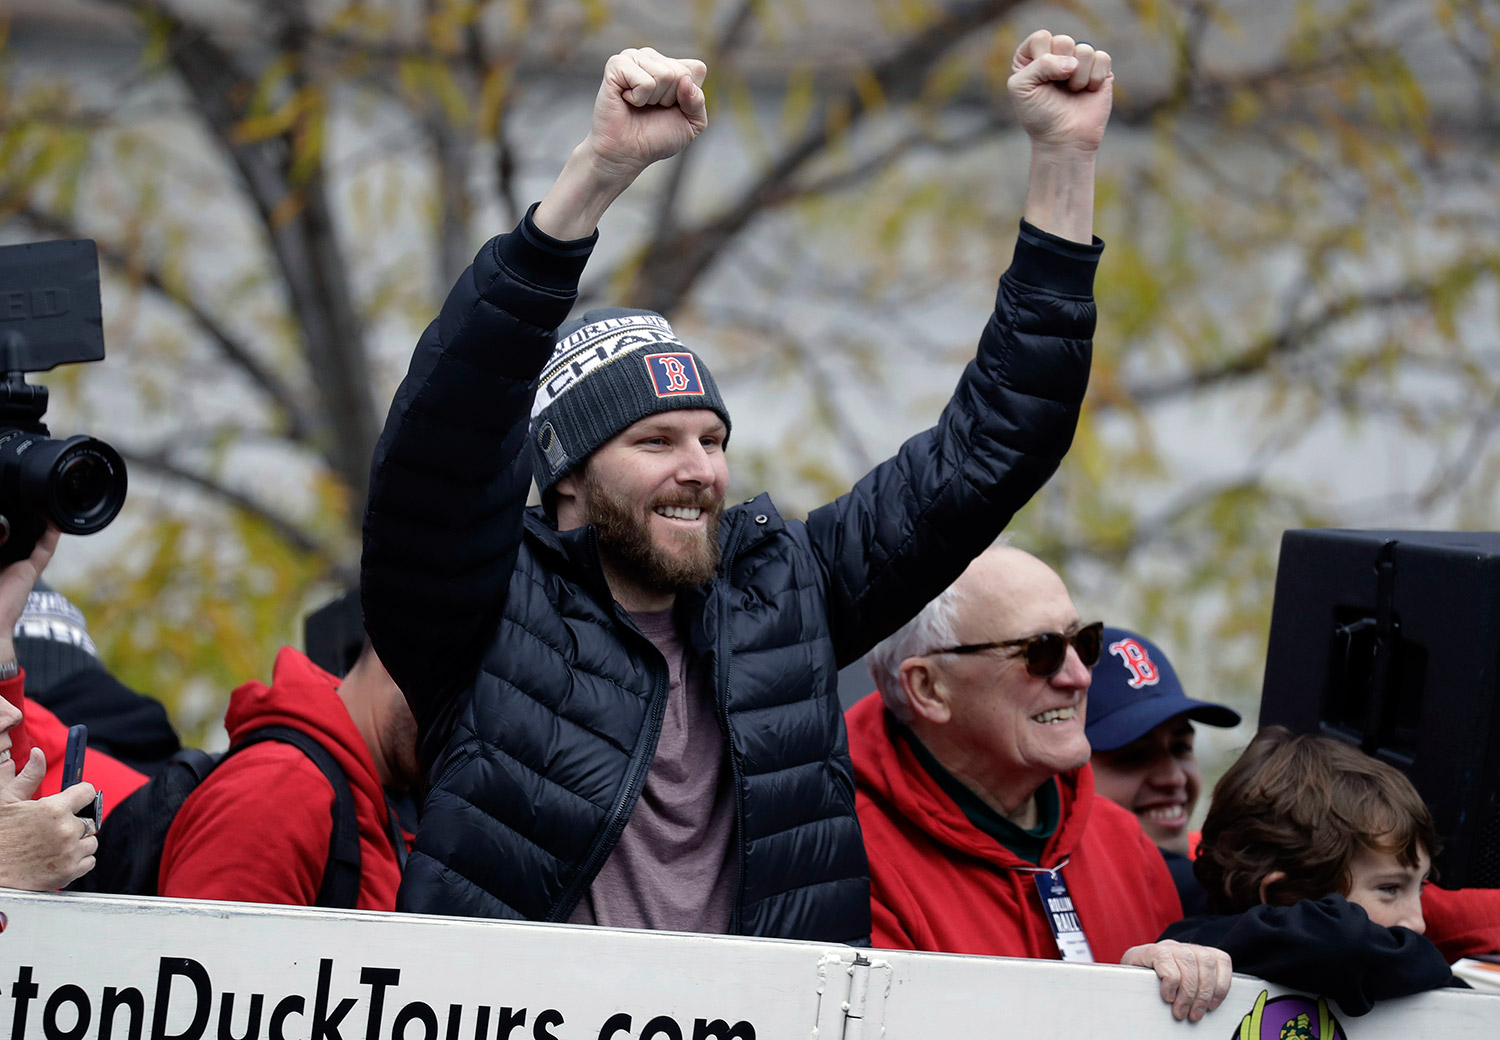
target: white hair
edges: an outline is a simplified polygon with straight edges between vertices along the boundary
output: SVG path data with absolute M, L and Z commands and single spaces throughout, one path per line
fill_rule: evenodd
M 906 659 L 958 644 L 956 626 L 962 595 L 956 580 L 930 601 L 907 623 L 869 651 L 866 657 L 867 668 L 887 708 L 898 721 L 908 724 L 912 721 L 913 713 L 899 676 L 900 666 Z M 1011 545 L 1011 535 L 1007 532 L 1000 535 L 985 552 Z
M 962 593 L 955 582 L 924 606 L 914 618 L 869 651 L 866 659 L 870 674 L 886 706 L 899 722 L 910 723 L 913 713 L 899 677 L 900 665 L 908 658 L 929 653 L 956 644 L 956 622 Z

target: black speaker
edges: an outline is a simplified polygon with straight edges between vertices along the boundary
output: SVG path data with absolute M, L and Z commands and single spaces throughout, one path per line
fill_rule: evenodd
M 1445 846 L 1436 866 L 1444 887 L 1500 887 L 1500 533 L 1327 530 L 1285 531 L 1279 560 L 1259 724 L 1278 724 L 1300 733 L 1319 732 L 1345 740 L 1403 771 L 1428 803 Z

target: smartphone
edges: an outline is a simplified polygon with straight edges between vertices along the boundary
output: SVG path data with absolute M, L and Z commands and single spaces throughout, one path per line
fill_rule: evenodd
M 87 745 L 87 727 L 81 724 L 69 726 L 67 737 L 61 786 L 63 790 L 82 782 L 84 758 Z
M 69 727 L 65 751 L 61 788 L 65 790 L 70 787 L 82 782 L 85 752 L 87 747 L 87 726 L 79 724 Z M 77 812 L 78 817 L 92 822 L 96 832 L 102 820 L 102 792 L 97 792 L 94 801 Z

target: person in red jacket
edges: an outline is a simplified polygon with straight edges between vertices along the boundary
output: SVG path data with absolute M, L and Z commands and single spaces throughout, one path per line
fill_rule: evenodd
M 103 812 L 106 817 L 114 805 L 146 781 L 145 775 L 92 748 L 85 750 L 82 782 L 63 792 L 62 781 L 68 727 L 46 709 L 25 699 L 25 675 L 17 660 L 13 633 L 33 586 L 57 549 L 59 531 L 48 529 L 27 559 L 15 561 L 0 571 L 0 886 L 44 890 L 62 887 L 93 868 L 96 843 L 93 822 L 74 815 L 94 802 L 96 790 L 105 793 Z
M 164 896 L 312 906 L 316 903 L 330 848 L 334 788 L 304 751 L 281 741 L 264 741 L 227 757 L 189 796 L 176 815 L 163 848 L 158 891 Z M 393 910 L 410 836 L 400 828 L 384 789 L 405 790 L 417 782 L 416 725 L 404 698 L 368 644 L 343 682 L 291 647 L 277 655 L 271 685 L 250 681 L 233 692 L 225 720 L 232 747 L 257 729 L 273 725 L 293 728 L 313 736 L 331 753 L 346 774 L 356 808 L 360 845 L 359 909 Z
M 871 862 L 873 941 L 877 947 L 1134 964 L 1155 969 L 1176 1017 L 1196 1020 L 1223 1001 L 1230 983 L 1231 963 L 1223 952 L 1192 945 L 1152 941 L 1182 914 L 1165 862 L 1130 813 L 1095 795 L 1083 722 L 1091 667 L 1100 657 L 1102 624 L 1083 625 L 1061 579 L 1041 561 L 1012 547 L 996 547 L 978 557 L 955 583 L 871 653 L 869 662 L 879 690 L 850 709 L 847 720 L 857 787 L 857 808 Z

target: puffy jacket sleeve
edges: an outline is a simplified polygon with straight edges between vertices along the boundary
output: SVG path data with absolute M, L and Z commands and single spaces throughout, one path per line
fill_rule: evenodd
M 596 238 L 562 243 L 536 230 L 529 212 L 515 231 L 487 242 L 451 291 L 437 319 L 424 332 L 393 403 L 374 456 L 363 534 L 361 593 L 366 629 L 383 663 L 411 702 L 427 747 L 442 736 L 429 731 L 447 702 L 471 678 L 499 616 L 520 542 L 531 471 L 526 436 L 536 377 L 552 350 L 554 333 L 576 299 L 577 283 Z
M 1267 981 L 1330 997 L 1348 1014 L 1359 1017 L 1372 1009 L 1374 1000 L 1404 996 L 1448 985 L 1453 975 L 1437 948 L 1421 935 L 1403 927 L 1388 928 L 1372 923 L 1363 909 L 1336 894 L 1319 900 L 1303 899 L 1290 906 L 1259 905 L 1236 915 L 1192 918 L 1170 926 L 1160 938 L 1215 947 L 1229 954 L 1235 971 L 1254 975 Z
M 1091 286 L 1102 243 L 1087 246 L 1054 237 L 1023 222 L 1010 269 L 1001 278 L 994 311 L 982 333 L 976 358 L 969 363 L 936 425 L 908 440 L 893 457 L 874 468 L 848 493 L 808 518 L 809 536 L 828 570 L 830 613 L 840 666 L 849 663 L 902 624 L 959 575 L 1054 472 L 1071 444 L 1087 382 L 1096 316 Z

